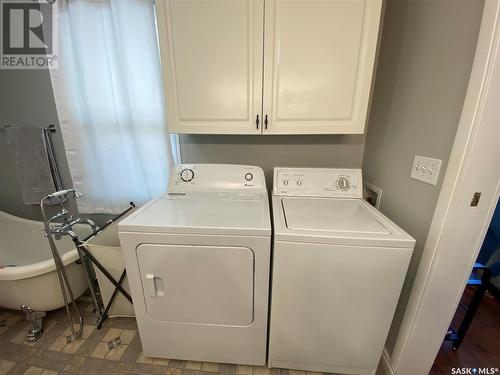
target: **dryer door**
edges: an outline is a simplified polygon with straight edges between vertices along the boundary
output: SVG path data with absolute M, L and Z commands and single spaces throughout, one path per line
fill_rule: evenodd
M 185 323 L 248 326 L 253 322 L 254 275 L 254 252 L 246 247 L 148 244 L 140 244 L 136 250 L 147 313 L 152 320 Z

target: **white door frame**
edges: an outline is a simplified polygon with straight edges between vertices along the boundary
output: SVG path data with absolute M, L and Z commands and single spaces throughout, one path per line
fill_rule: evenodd
M 486 0 L 483 13 L 476 52 L 462 112 L 450 158 L 415 280 L 395 346 L 392 353 L 384 352 L 379 371 L 387 374 L 416 375 L 427 374 L 430 370 L 459 302 L 488 227 L 500 193 L 500 0 Z M 469 206 L 474 192 L 482 192 L 478 207 Z M 486 364 L 476 363 L 475 367 L 491 367 Z

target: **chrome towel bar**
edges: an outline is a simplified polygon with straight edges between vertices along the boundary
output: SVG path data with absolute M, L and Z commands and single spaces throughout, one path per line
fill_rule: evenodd
M 57 128 L 56 127 L 54 124 L 50 124 L 49 126 L 43 128 L 43 130 L 51 133 L 55 133 Z M 0 131 L 3 131 L 7 128 L 12 126 L 10 125 L 6 125 L 2 127 L 0 127 Z

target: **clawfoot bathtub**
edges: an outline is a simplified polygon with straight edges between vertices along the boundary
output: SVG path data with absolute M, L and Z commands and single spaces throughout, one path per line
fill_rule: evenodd
M 20 218 L 0 211 L 0 307 L 19 310 L 23 304 L 35 311 L 44 312 L 60 308 L 64 303 L 48 242 L 44 236 L 43 223 Z M 64 238 L 56 242 L 75 297 L 78 297 L 88 288 L 82 266 L 75 262 L 79 259 L 78 253 L 70 238 Z

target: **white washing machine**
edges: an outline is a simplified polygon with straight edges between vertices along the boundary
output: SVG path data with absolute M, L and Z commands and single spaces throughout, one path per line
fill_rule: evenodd
M 414 246 L 415 240 L 378 211 L 362 199 L 362 170 L 275 168 L 272 200 L 274 228 L 269 355 L 269 366 L 314 371 L 355 374 L 375 374 L 402 287 Z
M 124 252 L 126 265 L 142 346 L 146 356 L 189 360 L 264 365 L 266 358 L 271 227 L 268 198 L 263 171 L 258 167 L 251 166 L 198 164 L 177 166 L 171 175 L 167 194 L 149 203 L 119 223 L 120 241 Z

